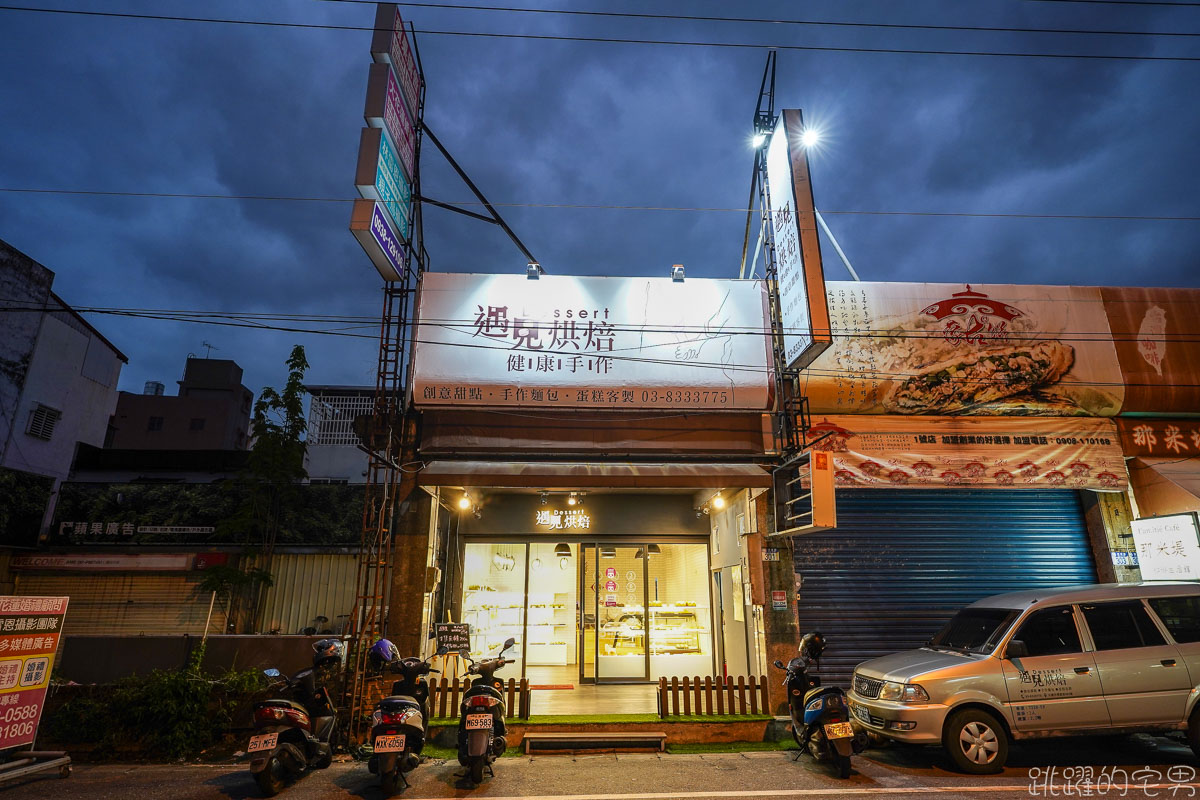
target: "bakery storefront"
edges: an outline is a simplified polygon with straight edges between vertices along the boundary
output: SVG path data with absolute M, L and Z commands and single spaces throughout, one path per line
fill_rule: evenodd
M 708 516 L 696 512 L 692 493 L 661 494 L 605 492 L 488 493 L 468 490 L 473 507 L 460 513 L 447 580 L 455 619 L 470 625 L 473 659 L 494 653 L 509 636 L 517 641 L 510 655 L 520 662 L 520 674 L 536 685 L 651 681 L 661 676 L 714 675 L 713 617 L 708 546 Z

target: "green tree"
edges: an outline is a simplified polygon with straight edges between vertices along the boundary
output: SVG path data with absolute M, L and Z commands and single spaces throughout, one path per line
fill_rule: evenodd
M 252 421 L 254 440 L 245 471 L 233 481 L 243 497 L 236 512 L 222 527 L 245 545 L 250 558 L 243 558 L 243 573 L 248 579 L 235 586 L 231 585 L 229 611 L 235 625 L 241 600 L 247 604 L 244 632 L 254 632 L 262 589 L 270 585 L 271 563 L 276 542 L 283 533 L 286 540 L 288 531 L 280 531 L 287 518 L 286 510 L 297 505 L 302 481 L 308 476 L 304 467 L 306 421 L 303 408 L 304 388 L 304 372 L 309 366 L 302 346 L 295 345 L 287 361 L 288 376 L 282 392 L 266 386 L 254 405 Z

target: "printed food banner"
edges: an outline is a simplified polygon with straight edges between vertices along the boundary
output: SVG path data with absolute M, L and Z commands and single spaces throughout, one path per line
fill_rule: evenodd
M 1 596 L 0 601 L 0 750 L 33 744 L 38 727 L 68 602 L 68 597 Z
M 920 488 L 1060 488 L 1122 491 L 1127 486 L 1127 474 L 1116 428 L 1111 420 L 1092 418 L 1029 419 L 950 417 L 923 418 L 847 416 L 816 416 L 807 436 L 811 439 L 822 437 L 811 449 L 832 453 L 837 487 Z
M 802 389 L 813 413 L 1015 416 L 1112 416 L 1120 410 L 1124 394 L 1121 371 L 1098 288 L 1041 286 L 903 283 L 828 282 L 827 291 L 834 344 L 802 373 Z
M 1200 409 L 1200 289 L 1106 288 L 1100 290 L 1114 340 L 1126 389 L 1123 412 L 1172 412 L 1195 413 Z

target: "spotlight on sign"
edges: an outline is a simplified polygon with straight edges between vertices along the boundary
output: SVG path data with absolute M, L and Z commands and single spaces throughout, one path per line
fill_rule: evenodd
M 568 499 L 568 506 L 575 506 L 578 502 L 575 494 L 571 494 Z
M 756 149 L 760 148 L 767 142 L 767 137 L 765 133 L 758 132 L 752 137 L 752 146 Z
M 465 510 L 469 509 L 471 506 L 471 501 L 468 495 L 464 494 L 458 501 L 458 505 L 460 509 Z
M 801 135 L 801 142 L 804 147 L 811 148 L 817 145 L 821 139 L 821 135 L 818 129 L 811 127 L 805 127 Z
M 725 501 L 721 494 L 719 493 L 713 497 L 712 502 L 712 506 L 718 510 L 723 509 L 725 505 Z
M 683 264 L 674 264 L 671 268 L 670 273 L 671 279 L 675 282 L 684 282 L 685 278 L 685 272 Z
M 538 262 L 529 262 L 527 266 L 527 270 L 526 274 L 528 279 L 533 280 L 539 279 L 543 271 Z

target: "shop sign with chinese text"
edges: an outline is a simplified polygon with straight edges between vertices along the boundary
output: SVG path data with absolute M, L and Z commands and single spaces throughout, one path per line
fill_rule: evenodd
M 806 152 L 801 143 L 803 127 L 800 111 L 789 109 L 780 114 L 768 147 L 766 158 L 773 239 L 776 265 L 785 361 L 789 367 L 805 366 L 829 346 L 829 316 L 824 295 L 824 284 Z
M 1200 457 L 1200 419 L 1157 419 L 1136 417 L 1117 419 L 1118 430 L 1125 454 L 1129 456 L 1150 456 L 1168 458 L 1187 458 Z
M 729 280 L 545 276 L 533 281 L 522 275 L 455 274 L 426 272 L 421 289 L 413 384 L 415 403 L 425 406 L 518 406 L 540 408 L 659 408 L 713 410 L 768 408 L 770 379 L 765 293 L 761 282 Z
M 549 509 L 540 509 L 536 511 L 535 525 L 553 530 L 589 530 L 591 526 L 591 517 L 582 510 L 569 510 L 565 511 Z
M 1113 416 L 1121 409 L 1124 393 L 1122 374 L 1098 288 L 1089 287 L 904 283 L 828 282 L 827 291 L 834 342 L 805 372 L 805 391 L 812 413 L 1007 416 Z
M 1137 550 L 1137 562 L 1141 569 L 1142 580 L 1200 580 L 1200 530 L 1195 512 L 1168 516 L 1135 520 L 1131 523 Z
M 832 455 L 836 487 L 939 488 L 951 487 L 1052 488 L 1121 491 L 1127 486 L 1128 476 L 1115 426 L 1111 420 L 1095 418 L 1019 418 L 860 416 L 816 416 L 807 436 L 818 440 L 812 449 Z
M 356 188 L 364 199 L 376 200 L 382 203 L 400 237 L 405 240 L 408 236 L 411 193 L 409 184 L 401 169 L 399 160 L 391 143 L 379 128 L 363 128 L 360 142 L 359 158 L 355 181 Z
M 32 744 L 35 739 L 68 604 L 68 597 L 40 597 L 0 596 L 0 750 Z
M 403 279 L 406 268 L 406 253 L 403 243 L 394 228 L 389 215 L 382 204 L 375 200 L 354 200 L 350 230 L 384 279 L 388 281 L 399 281 Z
M 368 125 L 383 129 L 398 153 L 401 165 L 407 178 L 412 181 L 414 177 L 415 145 L 415 130 L 413 120 L 401 96 L 401 91 L 394 72 L 388 64 L 374 64 L 370 70 L 364 118 Z
M 372 56 L 377 63 L 389 63 L 397 76 L 408 108 L 415 117 L 419 104 L 422 79 L 409 41 L 405 24 L 399 12 L 396 4 L 378 3 L 371 48 Z

